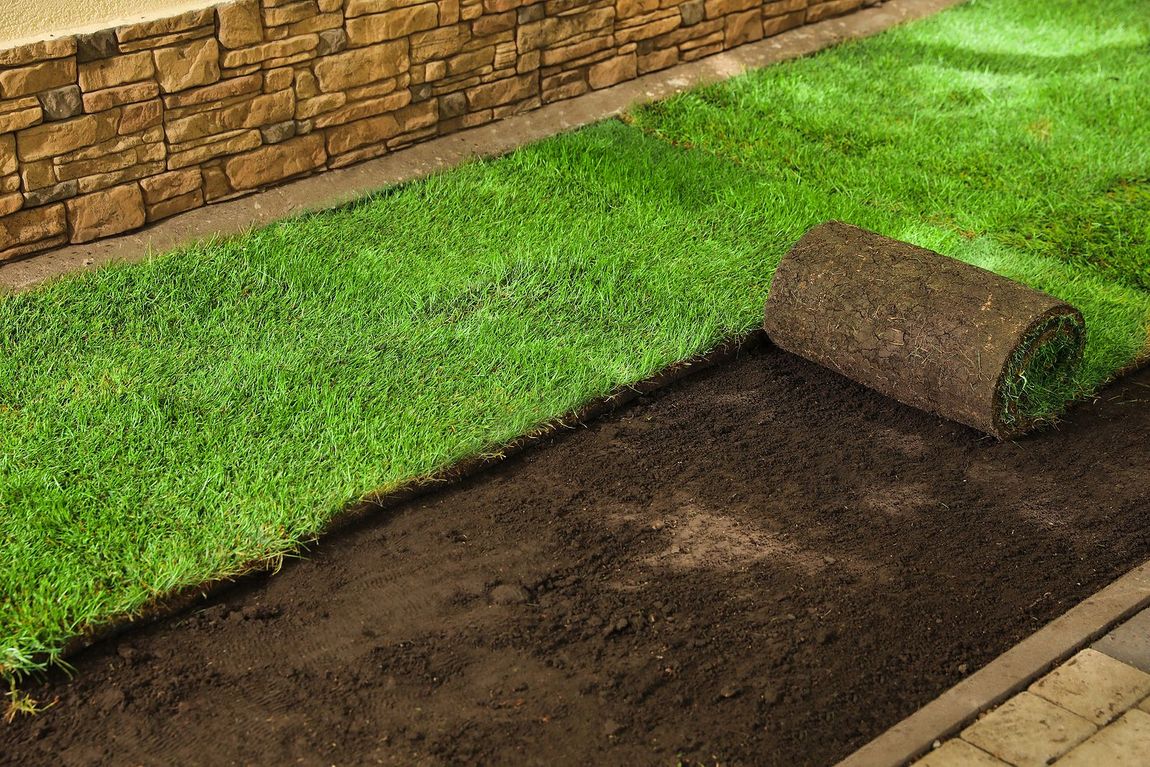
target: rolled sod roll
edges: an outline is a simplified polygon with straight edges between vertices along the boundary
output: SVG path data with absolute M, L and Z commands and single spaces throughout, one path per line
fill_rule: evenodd
M 786 255 L 775 273 L 766 306 L 764 329 L 777 346 L 825 366 L 901 402 L 976 428 L 1001 439 L 1016 436 L 1058 413 L 1070 394 L 1085 344 L 1085 323 L 1078 309 L 1051 296 L 972 265 L 841 222 L 828 222 L 811 229 Z

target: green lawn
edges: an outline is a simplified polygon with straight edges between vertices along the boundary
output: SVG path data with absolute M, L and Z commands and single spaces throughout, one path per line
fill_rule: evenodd
M 1073 301 L 1085 312 L 1090 335 L 1079 391 L 1085 394 L 1145 354 L 1150 311 L 1147 197 L 1150 175 L 1150 93 L 1150 18 L 1144 0 L 1063 2 L 1054 14 L 1045 0 L 979 0 L 936 18 L 638 111 L 624 123 L 613 121 L 380 194 L 338 211 L 297 218 L 239 238 L 188 248 L 142 265 L 110 268 L 0 301 L 0 671 L 13 675 L 43 666 L 77 631 L 138 609 L 154 597 L 289 551 L 364 493 L 394 487 L 500 444 L 581 404 L 758 324 L 774 264 L 806 228 L 827 218 L 843 219 L 983 265 Z
M 945 14 L 867 41 L 845 44 L 828 53 L 761 71 L 639 110 L 633 122 L 651 134 L 728 159 L 775 181 L 781 187 L 810 185 L 874 226 L 947 245 L 948 238 L 987 236 L 992 246 L 1094 267 L 1100 275 L 1124 284 L 1150 290 L 1150 5 L 1144 0 L 974 0 Z

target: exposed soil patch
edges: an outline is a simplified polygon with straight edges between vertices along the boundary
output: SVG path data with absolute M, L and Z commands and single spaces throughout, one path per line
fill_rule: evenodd
M 27 765 L 430 764 L 827 764 L 843 756 L 1150 554 L 1150 370 L 1137 374 L 1071 413 L 1059 429 L 1004 445 L 888 400 L 791 355 L 763 348 L 659 392 L 485 473 L 327 539 L 310 556 L 179 617 L 97 646 L 78 657 L 76 679 L 54 678 L 31 694 L 60 702 L 46 713 L 0 728 L 0 763 Z

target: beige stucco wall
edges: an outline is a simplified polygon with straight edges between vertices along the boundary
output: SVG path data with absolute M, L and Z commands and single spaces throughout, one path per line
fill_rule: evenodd
M 215 4 L 221 0 L 0 0 L 0 47 L 16 41 L 39 39 L 89 28 L 107 28 L 124 23 L 153 19 Z

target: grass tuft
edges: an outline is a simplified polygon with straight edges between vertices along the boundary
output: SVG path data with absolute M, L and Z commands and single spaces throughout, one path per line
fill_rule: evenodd
M 1004 370 L 998 388 L 999 422 L 1004 432 L 1021 434 L 1039 424 L 1053 420 L 1062 412 L 1067 402 L 1079 394 L 1075 375 L 1083 353 L 1086 329 L 1081 317 L 1071 313 L 1062 312 L 1039 321 L 1025 336 Z

